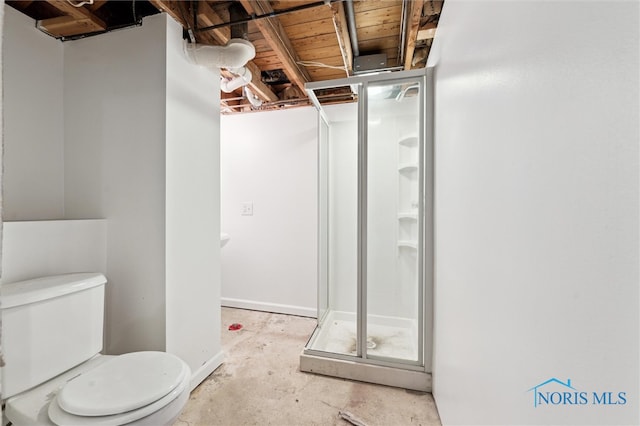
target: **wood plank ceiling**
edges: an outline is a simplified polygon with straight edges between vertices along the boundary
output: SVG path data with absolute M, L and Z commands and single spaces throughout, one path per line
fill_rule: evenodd
M 382 69 L 391 71 L 424 67 L 435 32 L 444 0 L 238 0 L 234 1 L 112 0 L 54 0 L 38 1 L 10 0 L 6 3 L 36 20 L 38 28 L 52 36 L 64 40 L 85 37 L 132 25 L 140 25 L 143 18 L 161 11 L 169 14 L 185 27 L 185 37 L 206 45 L 225 45 L 233 35 L 240 33 L 256 47 L 256 57 L 245 66 L 253 73 L 248 95 L 242 88 L 230 93 L 221 92 L 221 106 L 223 113 L 258 111 L 309 105 L 304 89 L 304 83 L 348 77 L 362 69 L 371 71 Z M 328 94 L 327 101 L 344 102 L 352 100 L 352 94 Z M 233 74 L 227 70 L 221 70 L 222 78 L 232 78 Z M 250 103 L 247 96 L 252 94 L 260 101 Z

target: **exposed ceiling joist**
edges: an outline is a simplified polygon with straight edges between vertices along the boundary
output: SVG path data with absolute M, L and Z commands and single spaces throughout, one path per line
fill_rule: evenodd
M 428 23 L 421 27 L 420 27 L 417 33 L 417 41 L 432 39 L 435 37 L 436 30 L 437 28 L 437 24 L 433 23 Z
M 333 21 L 340 48 L 347 77 L 352 74 L 353 55 L 345 11 L 343 3 L 341 2 L 332 4 L 331 7 L 333 15 Z
M 37 22 L 37 28 L 44 31 L 49 34 L 54 34 L 59 37 L 60 36 L 66 37 L 86 33 L 100 31 L 90 19 L 79 19 L 69 16 L 59 16 L 61 17 L 52 18 L 40 21 Z
M 86 28 L 89 32 L 104 31 L 107 27 L 106 23 L 96 16 L 89 10 L 83 7 L 75 7 L 65 0 L 47 0 L 47 2 L 64 14 L 73 19 L 84 21 L 80 25 L 81 28 Z M 39 27 L 46 29 L 53 25 L 59 26 L 64 22 L 56 18 L 52 18 L 39 21 Z M 70 22 L 68 19 L 66 23 Z
M 39 28 L 62 41 L 90 36 L 133 25 L 140 25 L 143 19 L 162 11 L 170 15 L 187 30 L 192 41 L 205 45 L 224 45 L 233 37 L 247 38 L 256 47 L 256 56 L 245 67 L 253 74 L 248 88 L 263 101 L 261 106 L 247 102 L 241 88 L 229 94 L 222 93 L 221 97 L 225 112 L 279 109 L 309 104 L 303 89 L 307 82 L 342 78 L 353 74 L 353 63 L 357 55 L 350 30 L 349 15 L 343 0 L 94 0 L 79 7 L 83 0 L 6 0 L 7 5 L 17 9 L 36 21 Z M 353 0 L 354 21 L 353 30 L 357 37 L 356 47 L 367 56 L 386 56 L 388 69 L 413 69 L 425 66 L 442 8 L 443 0 Z M 350 102 L 352 98 L 336 97 L 324 97 L 322 102 Z M 233 74 L 223 69 L 220 76 L 233 79 Z
M 211 26 L 220 24 L 224 22 L 224 21 L 206 2 L 202 2 L 198 7 L 198 19 L 202 21 L 205 26 Z M 222 45 L 226 44 L 229 40 L 231 36 L 230 33 L 230 27 L 223 27 L 215 29 L 205 32 L 213 35 L 216 39 Z
M 405 55 L 403 64 L 405 70 L 409 70 L 412 68 L 412 64 L 420 23 L 423 8 L 424 4 L 424 0 L 414 0 L 410 2 L 409 17 L 406 30 L 407 32 L 406 37 L 407 43 L 405 51 Z
M 262 34 L 270 46 L 282 63 L 285 72 L 290 81 L 295 83 L 302 92 L 306 83 L 312 80 L 305 68 L 299 64 L 300 60 L 277 16 L 254 21 L 255 25 L 259 28 Z M 240 0 L 240 2 L 249 14 L 265 15 L 274 11 L 268 0 Z

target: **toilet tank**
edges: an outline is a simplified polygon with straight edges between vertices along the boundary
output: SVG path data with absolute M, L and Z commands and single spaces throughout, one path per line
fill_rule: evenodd
M 2 397 L 7 398 L 38 385 L 89 359 L 101 351 L 103 342 L 104 289 L 106 282 L 105 276 L 99 273 L 73 273 L 4 284 L 0 287 L 2 326 L 2 345 L 4 353 L 5 366 L 2 370 Z

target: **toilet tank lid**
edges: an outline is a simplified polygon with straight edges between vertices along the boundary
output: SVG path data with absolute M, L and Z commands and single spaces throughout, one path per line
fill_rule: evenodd
M 2 298 L 2 309 L 6 309 L 54 298 L 105 284 L 107 280 L 103 273 L 75 273 L 44 277 L 11 283 L 3 283 L 0 287 L 0 295 Z

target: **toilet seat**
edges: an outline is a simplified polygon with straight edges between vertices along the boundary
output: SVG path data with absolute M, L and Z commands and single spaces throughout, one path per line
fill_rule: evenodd
M 115 357 L 68 382 L 60 391 L 57 396 L 58 403 L 63 410 L 74 415 L 87 416 L 104 416 L 118 414 L 137 409 L 156 401 L 172 391 L 181 381 L 185 373 L 184 364 L 179 358 L 173 355 L 161 352 L 134 352 Z
M 58 425 L 115 426 L 129 423 L 150 415 L 170 404 L 188 388 L 190 381 L 190 374 L 188 366 L 176 356 L 162 352 L 135 352 L 114 357 L 102 364 L 68 381 L 51 401 L 48 408 L 49 420 Z

